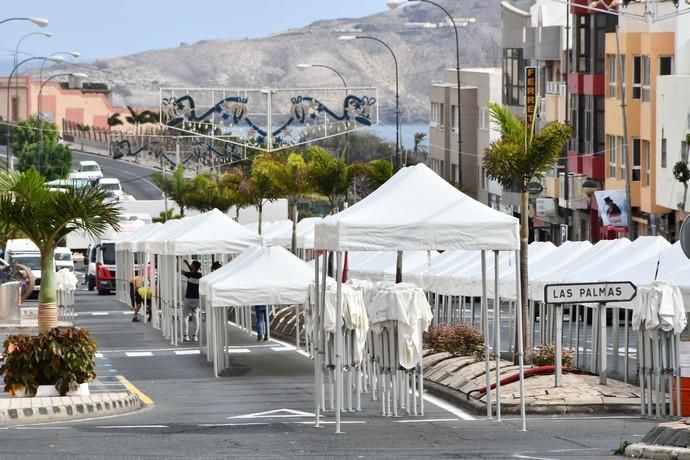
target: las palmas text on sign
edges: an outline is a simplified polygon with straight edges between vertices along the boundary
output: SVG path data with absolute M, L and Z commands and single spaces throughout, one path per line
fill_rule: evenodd
M 622 282 L 588 283 L 558 284 L 545 285 L 545 302 L 554 304 L 569 303 L 589 303 L 616 302 L 631 301 L 636 295 L 636 286 L 632 283 L 628 281 Z

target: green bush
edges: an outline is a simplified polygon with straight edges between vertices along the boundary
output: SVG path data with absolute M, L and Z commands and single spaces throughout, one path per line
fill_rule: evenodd
M 35 395 L 39 385 L 54 385 L 62 397 L 69 391 L 77 390 L 79 384 L 88 382 L 95 377 L 95 356 L 97 345 L 87 330 L 71 327 L 69 328 L 54 328 L 47 333 L 31 336 L 22 334 L 9 336 L 4 342 L 5 360 L 0 372 L 4 377 L 5 391 L 14 395 L 24 389 L 28 395 Z
M 529 356 L 529 360 L 533 366 L 542 366 L 555 365 L 555 347 L 552 343 L 548 345 L 543 345 L 535 348 L 533 352 Z M 562 367 L 571 367 L 573 360 L 573 351 L 564 349 L 562 351 Z
M 451 325 L 443 324 L 431 328 L 424 335 L 424 342 L 426 347 L 435 353 L 446 352 L 454 356 L 468 356 L 475 355 L 484 348 L 484 338 L 481 331 L 467 324 L 461 323 Z

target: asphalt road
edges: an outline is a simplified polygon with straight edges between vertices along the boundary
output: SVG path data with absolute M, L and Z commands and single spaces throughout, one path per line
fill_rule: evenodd
M 123 161 L 116 160 L 106 157 L 73 150 L 73 163 L 75 170 L 78 165 L 79 161 L 90 160 L 98 162 L 102 170 L 105 177 L 113 177 L 120 180 L 124 192 L 133 196 L 138 200 L 154 200 L 161 199 L 162 193 L 150 180 L 150 175 L 156 171 L 155 169 L 136 165 Z
M 613 458 L 610 453 L 624 440 L 636 441 L 657 423 L 636 417 L 529 417 L 527 432 L 521 432 L 519 419 L 509 418 L 500 423 L 470 416 L 458 408 L 438 406 L 427 399 L 425 416 L 389 418 L 378 416 L 378 407 L 365 396 L 364 411 L 343 414 L 343 428 L 346 434 L 333 434 L 333 413 L 325 413 L 325 428 L 313 428 L 313 417 L 301 414 L 313 412 L 313 372 L 310 360 L 278 343 L 257 343 L 254 338 L 239 330 L 231 330 L 230 346 L 248 351 L 232 354 L 233 374 L 214 379 L 212 368 L 193 345 L 172 347 L 159 333 L 143 323 L 132 323 L 127 307 L 115 301 L 114 297 L 81 291 L 77 295 L 77 324 L 88 328 L 99 342 L 98 374 L 100 380 L 118 389 L 115 376 L 121 375 L 154 401 L 153 405 L 134 414 L 104 419 L 0 430 L 0 458 L 62 459 L 131 458 L 431 458 L 536 459 Z

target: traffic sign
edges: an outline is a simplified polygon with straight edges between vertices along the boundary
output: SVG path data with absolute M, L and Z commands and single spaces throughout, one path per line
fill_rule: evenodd
M 550 284 L 545 286 L 545 302 L 551 304 L 589 303 L 618 302 L 630 301 L 635 297 L 637 292 L 636 287 L 632 282 L 626 281 L 621 282 L 580 283 L 564 284 Z
M 528 193 L 534 194 L 538 194 L 542 192 L 543 190 L 543 186 L 541 183 L 537 182 L 529 182 L 527 185 L 527 189 Z

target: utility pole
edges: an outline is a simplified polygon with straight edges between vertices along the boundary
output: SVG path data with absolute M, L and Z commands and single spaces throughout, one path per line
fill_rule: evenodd
M 573 57 L 570 49 L 570 3 L 566 3 L 566 40 L 565 79 L 565 122 L 567 125 L 570 121 L 569 87 L 568 83 L 570 66 L 570 59 Z M 566 143 L 565 147 L 564 192 L 565 208 L 564 223 L 566 227 L 566 231 L 567 239 L 570 240 L 570 215 L 569 200 L 570 196 L 569 177 L 568 143 Z
M 626 102 L 625 87 L 622 80 L 624 75 L 623 70 L 620 50 L 619 35 L 619 25 L 616 25 L 615 33 L 616 35 L 616 57 L 618 72 L 618 84 L 621 95 L 621 101 L 620 105 L 622 113 L 623 142 L 621 146 L 623 150 L 623 158 L 625 165 L 625 181 L 626 203 L 626 212 L 628 217 L 626 237 L 630 238 L 632 234 L 631 176 L 631 172 L 628 147 L 628 138 Z

